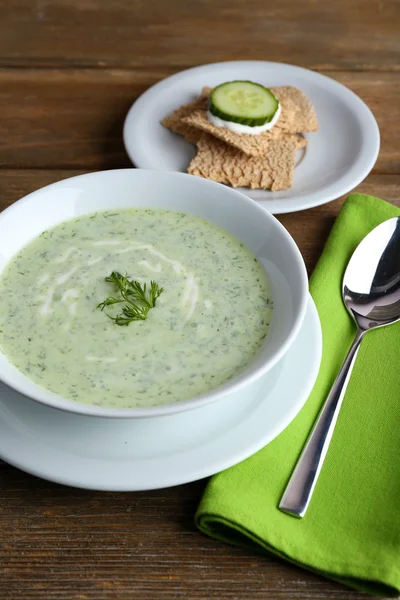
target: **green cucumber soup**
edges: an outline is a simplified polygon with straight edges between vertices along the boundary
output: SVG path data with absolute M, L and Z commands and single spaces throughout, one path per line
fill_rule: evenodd
M 243 370 L 257 353 L 267 333 L 272 314 L 272 302 L 265 271 L 248 249 L 229 233 L 204 219 L 175 211 L 136 209 L 123 209 L 85 215 L 45 231 L 11 259 L 0 278 L 0 346 L 6 356 L 26 376 L 48 390 L 80 403 L 119 408 L 147 407 L 181 401 L 216 388 Z M 143 320 L 117 322 L 125 305 L 115 285 L 105 279 L 116 272 L 150 291 L 151 280 L 163 290 Z M 106 306 L 100 304 L 111 297 Z

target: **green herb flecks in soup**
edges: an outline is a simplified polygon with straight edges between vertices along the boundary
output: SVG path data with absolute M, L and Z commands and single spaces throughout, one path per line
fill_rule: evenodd
M 215 388 L 243 370 L 263 343 L 271 318 L 272 305 L 265 271 L 250 252 L 232 235 L 203 219 L 175 211 L 134 209 L 95 213 L 65 222 L 46 232 L 26 246 L 8 264 L 0 280 L 0 343 L 3 351 L 21 372 L 48 390 L 82 403 L 115 407 L 146 407 L 180 401 Z M 144 320 L 136 320 L 127 327 L 119 327 L 98 308 L 115 290 L 108 279 L 114 271 L 142 284 L 154 281 L 163 292 Z M 122 304 L 104 308 L 111 317 L 118 317 Z

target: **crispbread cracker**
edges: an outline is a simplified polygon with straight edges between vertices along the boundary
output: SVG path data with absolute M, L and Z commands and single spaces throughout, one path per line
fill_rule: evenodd
M 168 116 L 163 119 L 162 124 L 165 127 L 169 129 L 173 132 L 182 136 L 190 143 L 196 143 L 200 136 L 199 130 L 183 122 L 182 119 L 190 114 L 195 110 L 200 109 L 207 110 L 208 98 L 213 88 L 204 87 L 200 95 L 189 103 L 180 107 Z
M 273 150 L 275 144 L 279 141 L 287 138 L 290 140 L 293 135 L 285 132 L 276 126 L 269 131 L 257 135 L 245 134 L 239 134 L 228 130 L 222 127 L 216 127 L 208 120 L 206 110 L 202 109 L 197 109 L 182 118 L 183 123 L 201 130 L 212 135 L 242 151 L 249 156 L 264 156 Z
M 300 89 L 290 86 L 282 86 L 280 87 L 274 87 L 270 88 L 272 92 L 277 98 L 281 105 L 281 113 L 276 126 L 289 133 L 310 132 L 318 130 L 318 122 L 314 107 L 308 97 Z
M 266 189 L 279 190 L 286 189 L 291 186 L 295 161 L 296 143 L 294 136 L 282 139 L 274 147 L 274 151 L 267 156 L 261 157 L 250 157 L 239 150 L 205 133 L 197 141 L 198 153 L 189 165 L 188 173 L 200 176 L 222 183 L 228 184 L 234 187 L 248 187 L 254 189 Z
M 174 132 L 181 135 L 188 141 L 197 145 L 198 153 L 189 165 L 188 172 L 200 176 L 235 187 L 248 187 L 254 189 L 282 190 L 291 187 L 295 162 L 296 149 L 306 146 L 308 141 L 299 133 L 305 131 L 314 131 L 319 129 L 314 109 L 308 98 L 299 90 L 290 86 L 271 88 L 281 103 L 281 114 L 275 127 L 259 135 L 238 134 L 223 128 L 217 128 L 207 118 L 208 98 L 213 88 L 203 88 L 201 94 L 191 102 L 179 108 L 163 120 L 162 124 Z

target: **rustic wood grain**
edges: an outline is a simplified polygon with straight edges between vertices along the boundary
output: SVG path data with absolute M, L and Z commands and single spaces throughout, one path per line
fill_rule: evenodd
M 167 3 L 157 0 L 64 0 L 53 2 L 46 0 L 1 0 L 0 5 L 0 21 L 2 28 L 0 39 L 0 66 L 37 66 L 156 67 L 163 65 L 178 67 L 234 59 L 255 59 L 287 62 L 321 70 L 399 70 L 398 39 L 398 23 L 400 19 L 400 6 L 397 0 L 301 0 L 290 0 L 270 2 L 258 0 L 235 1 L 227 0 L 176 0 Z
M 0 70 L 0 167 L 15 168 L 81 168 L 96 169 L 131 166 L 122 144 L 122 127 L 127 111 L 135 99 L 151 85 L 172 73 L 166 69 L 122 71 L 118 70 L 72 70 L 59 71 L 51 69 L 39 70 L 13 70 Z M 378 73 L 373 77 L 368 73 L 323 72 L 347 86 L 360 96 L 370 107 L 377 119 L 381 132 L 381 150 L 374 172 L 400 173 L 400 128 L 394 125 L 400 121 L 400 76 L 394 73 Z
M 272 60 L 300 65 L 323 72 L 348 86 L 370 106 L 378 121 L 382 138 L 381 152 L 373 173 L 356 190 L 379 196 L 400 206 L 400 81 L 400 0 L 283 0 L 272 2 L 261 0 L 177 0 L 166 2 L 155 0 L 0 0 L 0 210 L 37 188 L 66 177 L 97 169 L 131 166 L 121 140 L 122 122 L 132 102 L 150 85 L 186 67 L 223 60 L 242 59 Z M 259 600 L 360 600 L 370 598 L 272 557 L 259 555 L 213 541 L 197 532 L 192 519 L 206 481 L 165 490 L 139 493 L 106 493 L 78 490 L 44 482 L 0 462 L 0 600 L 212 600 Z M 318 208 L 279 217 L 299 245 L 310 273 L 314 268 L 344 198 Z
M 244 600 L 257 599 L 292 600 L 329 599 L 367 600 L 368 596 L 347 589 L 270 556 L 264 556 L 213 541 L 195 530 L 193 516 L 204 486 L 205 481 L 160 491 L 136 493 L 105 493 L 77 490 L 38 480 L 0 462 L 0 597 L 4 600 L 131 600 L 219 599 Z

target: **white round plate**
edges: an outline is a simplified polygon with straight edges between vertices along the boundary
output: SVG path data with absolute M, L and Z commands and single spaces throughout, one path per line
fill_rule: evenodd
M 252 455 L 272 440 L 291 422 L 303 405 L 311 391 L 319 369 L 322 345 L 321 327 L 315 305 L 310 298 L 305 318 L 299 334 L 282 360 L 250 389 L 240 391 L 213 404 L 178 414 L 152 418 L 118 420 L 70 414 L 37 403 L 0 384 L 0 458 L 29 473 L 55 482 L 83 488 L 112 491 L 136 491 L 168 487 L 200 479 L 225 469 Z
M 196 152 L 195 147 L 163 127 L 160 121 L 181 105 L 190 102 L 200 91 L 203 86 L 214 86 L 225 81 L 245 79 L 263 83 L 266 87 L 288 85 L 300 88 L 311 100 L 316 110 L 319 123 L 319 132 L 304 134 L 309 143 L 305 149 L 298 151 L 293 187 L 287 190 L 276 192 L 238 188 L 244 193 L 260 203 L 273 214 L 286 213 L 310 208 L 335 199 L 348 192 L 360 183 L 372 169 L 377 159 L 380 143 L 379 131 L 375 118 L 363 101 L 346 87 L 327 77 L 309 70 L 285 64 L 259 61 L 235 61 L 201 66 L 184 71 L 163 80 L 146 91 L 132 106 L 126 118 L 124 128 L 124 144 L 130 158 L 137 167 L 161 170 L 185 171 Z

